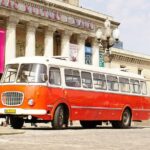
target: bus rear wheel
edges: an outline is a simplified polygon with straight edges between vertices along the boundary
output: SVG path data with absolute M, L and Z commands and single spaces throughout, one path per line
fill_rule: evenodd
M 24 122 L 23 118 L 19 117 L 18 117 L 14 116 L 16 117 L 11 117 L 10 119 L 10 123 L 13 128 L 16 129 L 21 129 L 23 126 Z
M 122 120 L 120 121 L 112 121 L 112 124 L 113 128 L 129 128 L 131 125 L 131 116 L 132 118 L 131 111 L 129 109 L 125 109 L 125 110 L 122 115 Z
M 97 121 L 80 121 L 81 126 L 84 128 L 90 128 L 88 129 L 92 128 L 96 128 L 97 124 Z
M 64 124 L 65 124 L 66 120 L 65 122 L 66 119 L 64 106 L 63 105 L 59 105 L 56 109 L 54 114 L 54 118 L 52 122 L 52 127 L 55 129 L 62 129 Z M 68 121 L 68 118 L 67 119 Z

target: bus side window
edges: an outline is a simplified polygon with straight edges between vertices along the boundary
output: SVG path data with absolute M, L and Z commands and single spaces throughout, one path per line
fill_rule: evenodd
M 82 71 L 81 74 L 82 78 L 82 82 L 83 88 L 92 88 L 93 87 L 92 84 L 92 80 L 91 73 Z
M 65 82 L 67 86 L 72 87 L 81 87 L 81 83 L 80 74 L 78 70 L 66 69 L 65 70 Z
M 130 79 L 130 85 L 132 94 L 133 93 L 140 94 L 141 93 L 140 90 L 140 85 L 138 80 Z
M 128 78 L 124 78 L 120 77 L 119 80 L 120 88 L 121 92 L 125 92 L 128 93 L 126 92 L 130 93 L 130 88 L 129 79 Z
M 106 90 L 107 88 L 105 76 L 104 74 L 93 73 L 93 84 L 95 89 Z
M 142 81 L 140 82 L 142 95 L 147 95 L 147 89 L 146 82 Z
M 49 71 L 49 83 L 53 85 L 61 85 L 61 80 L 60 69 L 59 68 L 51 67 Z
M 107 80 L 108 90 L 113 91 L 119 91 L 119 87 L 118 80 L 117 76 L 115 76 L 107 75 Z

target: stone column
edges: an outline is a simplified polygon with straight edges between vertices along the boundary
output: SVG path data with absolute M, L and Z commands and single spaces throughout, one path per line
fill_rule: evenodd
M 55 30 L 56 32 L 56 28 L 51 26 L 50 26 L 45 29 L 45 33 L 44 48 L 44 56 L 51 57 L 53 56 L 54 46 L 54 41 L 53 43 L 54 39 L 53 41 L 54 37 L 53 37 Z
M 92 58 L 93 66 L 98 67 L 99 67 L 99 45 L 96 39 L 94 38 L 93 37 L 92 46 L 93 53 Z
M 85 40 L 86 40 L 88 36 L 84 34 L 80 34 L 78 37 L 78 44 L 79 48 L 78 55 L 78 59 L 77 59 L 80 64 L 85 64 Z
M 14 58 L 16 57 L 16 25 L 18 24 L 19 20 L 19 19 L 14 16 L 10 16 L 7 21 L 7 26 L 6 37 L 6 41 L 5 56 L 5 63 L 9 63 L 7 62 Z
M 28 25 L 27 26 L 26 41 L 25 56 L 35 56 L 35 52 L 36 48 L 35 45 L 36 47 L 35 43 L 35 39 L 36 29 L 38 27 L 38 23 L 34 22 L 30 22 L 26 24 Z
M 69 59 L 70 53 L 70 38 L 72 34 L 72 32 L 67 30 L 63 32 L 61 38 L 62 36 L 61 43 L 61 56 L 66 57 L 68 57 Z

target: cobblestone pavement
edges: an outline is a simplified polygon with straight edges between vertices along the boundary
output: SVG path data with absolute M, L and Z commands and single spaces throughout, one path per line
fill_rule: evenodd
M 11 149 L 18 150 L 63 150 L 150 150 L 150 127 L 133 127 L 130 129 L 114 129 L 109 126 L 107 127 L 99 127 L 95 129 L 83 129 L 78 125 L 65 130 L 52 130 L 47 124 L 46 126 L 38 125 L 38 127 L 36 128 L 28 126 L 18 131 L 23 131 L 22 134 L 2 135 L 0 137 L 0 150 L 13 150 Z M 10 127 L 6 127 L 6 129 L 11 130 Z

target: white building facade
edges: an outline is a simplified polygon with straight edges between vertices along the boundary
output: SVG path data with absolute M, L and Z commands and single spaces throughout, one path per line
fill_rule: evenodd
M 111 17 L 94 12 L 78 7 L 78 1 L 68 1 L 68 3 L 54 0 L 45 0 L 41 1 L 27 0 L 0 0 L 0 29 L 6 31 L 5 54 L 5 63 L 7 63 L 10 59 L 21 56 L 36 56 L 34 55 L 55 56 L 60 55 L 65 57 L 69 57 L 75 61 L 77 61 L 81 63 L 85 63 L 85 46 L 90 51 L 86 52 L 93 56 L 91 56 L 91 64 L 99 67 L 98 57 L 99 49 L 95 36 L 96 29 L 99 27 L 103 28 L 103 24 L 107 17 L 109 18 L 112 24 L 112 29 L 116 28 L 120 24 Z

